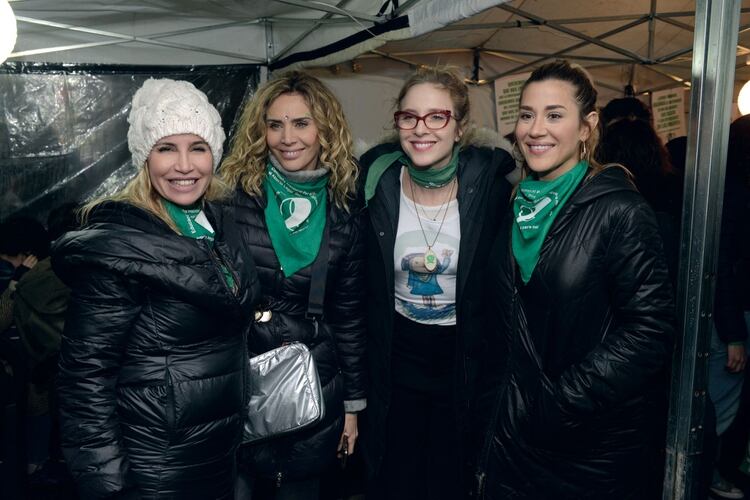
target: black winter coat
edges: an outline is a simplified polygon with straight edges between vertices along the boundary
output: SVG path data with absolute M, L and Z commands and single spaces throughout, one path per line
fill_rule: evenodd
M 502 313 L 498 321 L 501 331 L 512 333 L 508 340 L 510 351 L 504 384 L 495 409 L 494 421 L 480 465 L 486 465 L 486 498 L 571 499 L 642 498 L 648 460 L 648 441 L 658 423 L 652 418 L 651 389 L 664 390 L 660 371 L 670 357 L 675 323 L 672 291 L 654 213 L 618 167 L 611 167 L 583 182 L 559 213 L 542 246 L 539 261 L 527 285 L 522 284 L 510 250 L 509 229 L 504 227 L 492 253 L 506 256 L 495 277 L 498 293 L 495 308 Z
M 349 213 L 328 202 L 329 249 L 324 318 L 316 331 L 312 321 L 306 317 L 310 286 L 311 266 L 307 266 L 288 278 L 284 276 L 272 245 L 264 217 L 265 197 L 251 196 L 238 189 L 231 205 L 244 244 L 253 255 L 262 288 L 262 299 L 257 309 L 273 311 L 271 320 L 264 323 L 256 322 L 250 333 L 248 343 L 249 355 L 254 356 L 293 341 L 302 342 L 310 348 L 323 386 L 325 415 L 323 421 L 308 429 L 268 441 L 241 447 L 240 465 L 252 476 L 273 477 L 276 481 L 295 480 L 319 476 L 335 458 L 339 438 L 343 429 L 344 401 L 365 399 L 364 360 L 365 338 L 364 309 L 364 248 L 362 240 L 362 208 L 355 203 Z
M 488 354 L 489 329 L 487 323 L 489 316 L 486 286 L 489 252 L 500 221 L 508 209 L 511 187 L 504 176 L 516 166 L 509 154 L 503 150 L 468 146 L 459 153 L 457 197 L 461 235 L 457 273 L 456 304 L 457 325 L 454 385 L 448 391 L 453 400 L 460 433 L 466 437 L 470 426 L 470 407 L 474 400 L 477 379 Z M 370 225 L 367 236 L 368 306 L 368 357 L 370 388 L 362 433 L 362 442 L 370 476 L 378 476 L 385 450 L 384 444 L 391 394 L 391 356 L 395 314 L 394 267 L 393 255 L 398 224 L 401 167 L 394 163 L 381 177 L 374 196 L 368 203 Z M 361 163 L 366 168 L 377 158 L 401 148 L 398 142 L 377 146 L 362 156 Z M 415 425 L 405 421 L 402 425 Z
M 249 253 L 238 243 L 223 240 L 228 232 L 220 212 L 207 207 L 205 212 L 217 232 L 215 245 L 175 234 L 165 223 L 145 211 L 125 203 L 106 202 L 93 211 L 86 229 L 65 234 L 53 247 L 53 270 L 73 289 L 62 341 L 58 382 L 63 452 L 80 489 L 81 498 L 90 499 L 132 494 L 144 498 L 233 498 L 235 454 L 241 435 L 245 383 L 244 335 L 259 294 L 257 275 Z M 224 262 L 235 278 L 235 290 L 229 289 L 218 262 Z

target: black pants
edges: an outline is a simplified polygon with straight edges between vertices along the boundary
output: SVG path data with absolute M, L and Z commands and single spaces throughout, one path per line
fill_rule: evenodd
M 454 500 L 462 498 L 460 444 L 453 400 L 453 383 L 455 348 L 455 327 L 442 327 L 419 325 L 399 316 L 394 334 L 393 371 L 393 382 L 386 434 L 386 449 L 379 478 L 371 484 L 368 500 Z
M 320 491 L 320 480 L 317 478 L 297 481 L 283 482 L 278 487 L 274 485 L 269 481 L 258 481 L 240 473 L 235 490 L 235 500 L 318 500 Z

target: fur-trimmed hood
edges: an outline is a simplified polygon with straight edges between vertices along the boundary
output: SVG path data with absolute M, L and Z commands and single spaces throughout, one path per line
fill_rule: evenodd
M 495 130 L 485 127 L 476 127 L 471 129 L 466 133 L 470 134 L 468 140 L 468 145 L 479 147 L 493 148 L 497 148 L 505 150 L 512 156 L 512 146 L 509 141 L 502 136 Z M 368 151 L 376 145 L 399 142 L 398 132 L 395 129 L 381 136 L 377 141 L 369 142 L 362 139 L 356 139 L 354 146 L 354 153 L 356 158 L 360 159 L 363 154 Z M 520 179 L 521 166 L 519 162 L 516 162 L 516 168 L 506 175 L 506 179 L 513 185 L 517 184 Z

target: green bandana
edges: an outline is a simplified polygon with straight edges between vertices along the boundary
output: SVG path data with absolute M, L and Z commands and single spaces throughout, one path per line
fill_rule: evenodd
M 163 205 L 166 209 L 168 214 L 177 227 L 181 235 L 195 239 L 205 239 L 213 246 L 215 233 L 202 208 L 201 200 L 188 207 L 182 207 L 162 198 Z M 228 268 L 222 263 L 220 266 L 227 284 L 230 288 L 234 289 L 235 285 L 235 280 Z
M 512 250 L 519 267 L 523 282 L 528 283 L 538 261 L 542 245 L 557 215 L 587 172 L 588 166 L 587 161 L 581 161 L 569 171 L 552 181 L 544 181 L 527 178 L 520 182 L 516 196 L 513 203 L 513 213 L 515 218 L 512 230 Z
M 271 242 L 285 276 L 289 277 L 299 270 L 311 264 L 315 259 L 319 250 L 325 225 L 328 175 L 319 178 L 307 183 L 295 182 L 285 177 L 269 162 L 266 171 L 265 189 L 268 201 L 265 210 L 265 218 Z
M 401 149 L 378 157 L 371 165 L 368 171 L 365 187 L 365 198 L 367 202 L 373 197 L 380 179 L 384 173 L 394 162 L 398 161 L 407 166 L 410 176 L 417 185 L 427 188 L 437 188 L 445 186 L 455 177 L 458 165 L 460 146 L 454 145 L 451 160 L 445 167 L 439 168 L 416 169 L 408 157 Z
M 163 203 L 170 217 L 177 227 L 181 235 L 196 239 L 207 239 L 212 243 L 214 239 L 214 231 L 204 213 L 200 201 L 195 204 L 188 207 L 179 206 L 163 198 Z

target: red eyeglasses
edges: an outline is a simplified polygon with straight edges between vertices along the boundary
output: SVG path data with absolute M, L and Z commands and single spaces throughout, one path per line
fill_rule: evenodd
M 397 128 L 403 130 L 410 130 L 415 129 L 420 121 L 423 121 L 426 127 L 431 130 L 438 130 L 446 127 L 452 116 L 451 110 L 440 110 L 425 114 L 424 116 L 419 116 L 406 111 L 399 111 L 394 113 L 394 123 Z

